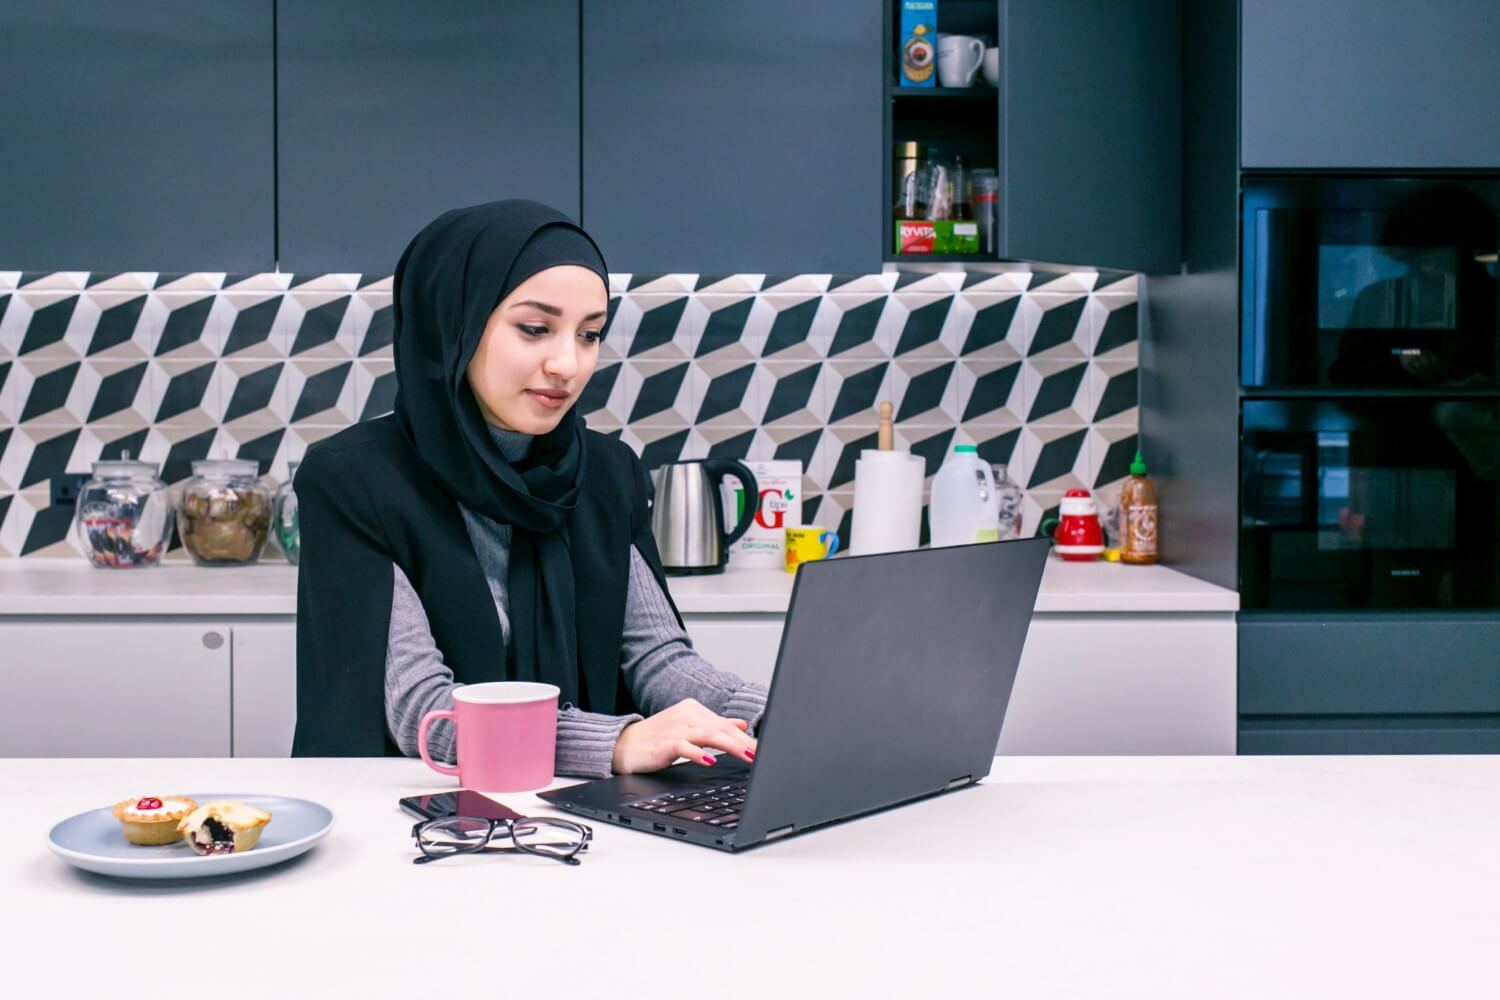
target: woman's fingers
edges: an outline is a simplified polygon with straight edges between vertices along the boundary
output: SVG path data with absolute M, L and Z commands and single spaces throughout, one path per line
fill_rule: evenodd
M 745 761 L 753 761 L 757 742 L 736 728 L 724 725 L 720 725 L 710 728 L 696 730 L 690 735 L 698 743 L 728 752 Z
M 678 756 L 701 765 L 707 766 L 714 764 L 714 758 L 704 747 L 686 739 L 679 739 L 676 743 L 674 748 Z

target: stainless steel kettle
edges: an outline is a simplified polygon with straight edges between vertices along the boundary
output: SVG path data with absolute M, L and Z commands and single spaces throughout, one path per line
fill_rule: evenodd
M 758 509 L 759 491 L 754 475 L 744 463 L 731 459 L 704 459 L 665 464 L 651 472 L 654 489 L 652 508 L 652 528 L 665 572 L 674 575 L 722 573 L 727 561 L 729 547 L 748 531 Z M 726 534 L 720 487 L 725 474 L 736 476 L 742 486 L 745 503 L 737 524 Z

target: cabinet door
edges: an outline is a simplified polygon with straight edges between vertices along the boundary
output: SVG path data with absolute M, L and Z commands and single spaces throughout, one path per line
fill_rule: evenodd
M 1038 615 L 1031 623 L 997 750 L 1005 754 L 1234 754 L 1236 747 L 1235 616 L 1227 614 Z
M 539 199 L 576 219 L 579 208 L 579 45 L 577 5 L 529 0 L 442 0 L 426 5 L 383 0 L 326 0 L 316 3 L 282 3 L 278 13 L 278 150 L 280 270 L 294 272 L 348 271 L 389 275 L 410 238 L 444 210 L 505 198 Z
M 611 269 L 628 272 L 878 272 L 886 234 L 882 233 L 882 101 L 881 5 L 870 0 L 764 0 L 754 3 L 702 3 L 695 0 L 583 0 L 583 222 L 600 244 Z
M 745 680 L 769 686 L 774 672 L 786 616 L 775 614 L 684 614 L 686 628 L 697 652 L 715 667 L 735 673 Z
M 1371 3 L 1366 0 L 1243 0 L 1241 7 L 1241 161 L 1246 168 L 1500 167 L 1500 73 L 1496 69 L 1496 54 L 1500 49 L 1500 10 L 1492 0 L 1435 0 L 1429 3 Z
M 229 629 L 216 626 L 166 623 L 134 624 L 61 621 L 0 624 L 0 691 L 0 757 L 228 757 L 231 749 Z
M 1181 12 L 1179 0 L 1000 0 L 1001 79 L 999 117 L 1001 180 L 999 252 L 1004 258 L 1176 274 L 1181 260 Z
M 233 755 L 237 757 L 290 757 L 296 719 L 296 627 L 294 619 L 275 623 L 238 625 L 233 626 Z
M 0 92 L 6 94 L 0 184 L 9 194 L 0 217 L 0 246 L 5 248 L 6 267 L 40 270 L 264 271 L 274 265 L 272 0 L 158 0 L 146 6 L 103 0 L 23 0 L 0 5 Z

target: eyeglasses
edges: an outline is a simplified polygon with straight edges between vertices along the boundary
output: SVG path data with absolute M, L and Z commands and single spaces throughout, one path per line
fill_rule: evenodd
M 577 855 L 587 850 L 592 838 L 592 829 L 583 824 L 561 819 L 540 818 L 488 819 L 476 817 L 455 816 L 429 820 L 413 825 L 412 836 L 422 856 L 413 859 L 415 864 L 422 864 L 459 854 L 485 852 L 530 854 L 574 865 L 580 864 Z M 491 843 L 502 833 L 511 845 Z

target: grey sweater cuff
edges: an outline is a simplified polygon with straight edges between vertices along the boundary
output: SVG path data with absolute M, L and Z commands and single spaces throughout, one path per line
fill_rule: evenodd
M 765 709 L 768 692 L 766 687 L 757 683 L 745 682 L 730 695 L 720 714 L 726 717 L 745 720 L 750 724 L 750 734 L 754 735 Z
M 592 778 L 611 777 L 613 751 L 621 731 L 628 725 L 643 718 L 637 714 L 618 716 L 583 711 L 569 706 L 558 713 L 557 721 L 556 770 L 559 775 Z

